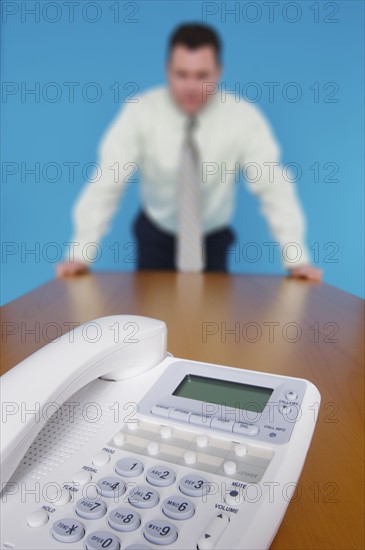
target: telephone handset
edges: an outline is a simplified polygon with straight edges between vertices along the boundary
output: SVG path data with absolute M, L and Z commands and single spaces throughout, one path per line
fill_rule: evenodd
M 38 351 L 5 374 L 1 380 L 2 405 L 1 434 L 1 549 L 56 550 L 124 550 L 151 549 L 161 545 L 178 550 L 261 550 L 269 547 L 281 523 L 301 472 L 316 424 L 320 401 L 319 390 L 308 380 L 257 371 L 176 358 L 167 352 L 167 330 L 164 322 L 135 315 L 116 315 L 97 319 L 75 329 Z M 89 417 L 90 405 L 98 414 Z
M 156 366 L 166 357 L 167 337 L 167 328 L 165 322 L 145 317 L 133 315 L 116 315 L 97 319 L 76 328 L 60 337 L 58 341 L 50 343 L 24 360 L 4 375 L 1 380 L 2 412 L 6 417 L 2 423 L 1 446 L 1 483 L 7 483 L 29 446 L 47 421 L 45 408 L 59 406 L 79 389 L 98 377 L 111 380 L 122 380 L 139 375 Z M 27 411 L 39 411 L 35 414 L 21 413 L 20 408 L 26 406 Z

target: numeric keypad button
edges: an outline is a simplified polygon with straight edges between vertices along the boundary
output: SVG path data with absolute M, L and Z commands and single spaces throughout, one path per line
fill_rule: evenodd
M 143 472 L 144 466 L 143 468 L 143 463 L 139 460 L 132 457 L 127 457 L 121 459 L 117 461 L 115 466 L 115 470 L 119 475 L 129 477 L 135 477 L 139 475 Z
M 148 487 L 138 487 L 133 489 L 130 494 L 128 498 L 129 503 L 134 506 L 138 508 L 151 508 L 155 506 L 159 503 L 159 495 L 156 491 L 152 490 Z
M 172 485 L 176 481 L 176 476 L 173 470 L 163 465 L 161 466 L 156 466 L 151 468 L 147 471 L 146 478 L 151 485 L 163 487 Z
M 112 533 L 107 531 L 96 531 L 90 534 L 89 534 L 85 541 L 85 546 L 86 550 L 105 550 L 103 549 L 112 550 L 120 550 L 120 542 L 118 538 Z
M 160 545 L 169 545 L 175 542 L 178 536 L 178 531 L 174 525 L 169 522 L 162 519 L 156 519 L 154 520 L 148 521 L 144 527 L 143 533 L 145 537 L 149 542 Z
M 192 475 L 187 475 L 180 479 L 179 488 L 182 493 L 188 496 L 197 497 L 207 494 L 209 487 L 209 483 L 204 477 L 194 474 L 190 474 Z
M 165 515 L 171 519 L 178 520 L 184 520 L 189 519 L 193 516 L 195 512 L 195 508 L 194 504 L 183 496 L 174 496 L 165 499 L 162 505 L 162 510 Z
M 135 512 L 129 508 L 117 508 L 110 513 L 108 520 L 110 526 L 115 529 L 119 531 L 131 531 L 136 530 L 140 526 L 141 522 L 140 516 Z
M 85 531 L 83 524 L 74 518 L 62 518 L 54 523 L 52 527 L 52 534 L 55 539 L 61 542 L 68 543 L 72 543 L 77 542 L 84 537 Z
M 111 498 L 123 495 L 126 489 L 125 483 L 119 478 L 112 476 L 109 476 L 102 478 L 97 481 L 97 490 L 100 495 L 104 497 Z
M 75 508 L 76 513 L 81 517 L 85 519 L 96 519 L 100 518 L 105 515 L 107 510 L 106 506 L 104 502 L 100 500 L 94 500 L 86 498 L 82 498 L 77 501 Z

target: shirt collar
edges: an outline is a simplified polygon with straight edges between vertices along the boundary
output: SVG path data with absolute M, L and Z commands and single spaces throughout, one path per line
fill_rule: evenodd
M 216 93 L 209 98 L 209 99 L 194 116 L 196 120 L 196 128 L 198 128 L 200 124 L 209 113 L 216 108 L 219 101 L 219 95 L 220 94 Z M 166 90 L 167 100 L 174 111 L 179 118 L 182 124 L 187 124 L 190 117 L 190 115 L 187 115 L 177 104 L 171 94 L 170 90 L 168 86 L 166 86 Z

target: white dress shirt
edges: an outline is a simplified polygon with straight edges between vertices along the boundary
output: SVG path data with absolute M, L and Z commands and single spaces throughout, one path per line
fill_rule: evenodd
M 83 252 L 84 246 L 91 242 L 99 243 L 108 230 L 128 179 L 140 177 L 142 207 L 156 225 L 167 233 L 176 234 L 177 222 L 177 204 L 179 162 L 185 131 L 187 116 L 176 105 L 167 87 L 162 86 L 151 90 L 139 96 L 136 102 L 123 104 L 114 120 L 107 129 L 100 143 L 98 167 L 84 188 L 75 206 L 74 213 L 75 232 L 73 238 L 75 260 L 87 261 Z M 280 156 L 279 148 L 268 123 L 256 106 L 243 100 L 237 101 L 233 95 L 222 96 L 217 92 L 203 107 L 198 114 L 195 136 L 202 164 L 203 200 L 202 218 L 204 232 L 208 233 L 229 225 L 234 205 L 236 187 L 239 174 L 243 174 L 249 189 L 258 196 L 263 214 L 276 241 L 280 243 L 282 252 L 287 252 L 291 260 L 283 258 L 283 266 L 291 267 L 309 263 L 304 237 L 304 217 L 297 198 L 294 185 L 279 166 Z M 296 243 L 296 249 L 302 251 L 293 264 L 297 252 L 286 245 L 292 242 Z

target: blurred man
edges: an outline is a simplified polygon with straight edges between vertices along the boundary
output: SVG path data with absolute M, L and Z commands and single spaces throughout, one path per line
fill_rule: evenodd
M 90 180 L 81 194 L 74 211 L 75 232 L 72 240 L 75 244 L 73 257 L 57 266 L 57 276 L 74 275 L 86 272 L 94 258 L 86 255 L 87 243 L 98 243 L 108 230 L 129 176 L 138 169 L 141 174 L 141 197 L 142 207 L 133 228 L 137 244 L 137 269 L 176 270 L 186 272 L 227 271 L 227 250 L 235 239 L 230 223 L 235 199 L 236 172 L 244 168 L 248 187 L 260 199 L 262 211 L 276 240 L 280 244 L 285 268 L 294 276 L 317 280 L 321 279 L 321 271 L 310 265 L 305 243 L 303 215 L 292 182 L 283 176 L 279 163 L 279 149 L 268 123 L 255 106 L 230 94 L 221 95 L 218 88 L 221 72 L 221 42 L 214 30 L 204 24 L 181 25 L 170 38 L 167 65 L 168 86 L 157 88 L 140 95 L 137 102 L 125 104 L 106 133 L 99 150 L 101 177 Z

